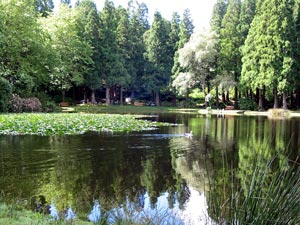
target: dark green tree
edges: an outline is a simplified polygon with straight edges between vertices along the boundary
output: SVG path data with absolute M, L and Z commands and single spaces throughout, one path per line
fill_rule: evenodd
M 169 32 L 169 27 L 159 12 L 156 12 L 154 16 L 154 20 L 150 29 L 150 30 L 145 33 L 145 38 L 146 50 L 145 57 L 148 62 L 147 62 L 145 74 L 143 78 L 145 87 L 149 92 L 153 92 L 155 95 L 155 101 L 156 105 L 160 106 L 160 93 L 162 89 L 166 87 L 169 82 L 171 73 L 171 68 L 172 56 L 168 54 L 169 52 L 168 48 Z
M 106 104 L 112 104 L 111 93 L 115 91 L 114 87 L 118 86 L 124 77 L 122 76 L 127 73 L 123 59 L 120 53 L 120 49 L 118 43 L 117 34 L 118 22 L 117 11 L 112 1 L 106 0 L 103 9 L 100 14 L 100 26 L 101 48 L 101 78 L 105 84 L 106 92 Z
M 230 0 L 227 8 L 226 13 L 222 21 L 222 27 L 220 31 L 220 58 L 221 74 L 231 77 L 237 82 L 238 82 L 240 76 L 241 66 L 241 58 L 240 49 L 242 42 L 241 34 L 238 29 L 239 23 L 240 14 L 241 2 L 240 0 Z M 238 92 L 237 85 L 235 85 L 235 95 L 234 97 L 236 101 L 238 97 Z
M 264 87 L 268 87 L 274 90 L 274 108 L 278 108 L 278 93 L 282 94 L 283 104 L 283 108 L 287 108 L 286 94 L 293 85 L 293 77 L 292 72 L 293 60 L 292 41 L 293 15 L 294 1 L 290 0 L 276 1 L 278 0 L 266 1 L 262 0 L 258 2 L 256 13 L 250 28 L 243 50 L 243 55 L 242 80 L 243 84 L 249 87 L 263 89 Z M 263 108 L 262 101 L 262 94 L 260 94 L 260 108 Z
M 217 53 L 215 61 L 215 68 L 214 73 L 212 73 L 213 77 L 211 81 L 211 83 L 215 85 L 216 91 L 216 103 L 217 109 L 219 106 L 219 86 L 224 87 L 223 82 L 224 82 L 224 78 L 222 75 L 221 61 L 220 52 L 220 34 L 222 26 L 222 21 L 226 12 L 226 11 L 228 4 L 228 0 L 217 0 L 216 4 L 214 6 L 211 20 L 210 21 L 211 30 L 217 34 L 217 42 L 215 47 L 217 51 Z M 224 88 L 222 88 L 222 96 L 223 102 L 225 101 L 225 97 Z
M 139 89 L 142 85 L 142 77 L 144 74 L 145 63 L 144 54 L 145 50 L 145 46 L 143 38 L 144 33 L 149 29 L 148 14 L 148 10 L 147 6 L 143 3 L 139 4 L 138 2 L 134 1 L 130 1 L 128 9 L 129 11 L 129 15 L 130 25 L 129 27 L 131 43 L 131 59 L 133 63 L 133 69 L 130 75 L 130 83 L 129 88 L 131 93 L 130 97 L 133 105 L 135 97 L 135 91 Z
M 100 25 L 99 17 L 95 3 L 91 0 L 83 0 L 77 5 L 76 9 L 78 13 L 77 16 L 77 21 L 79 25 L 78 32 L 82 39 L 89 43 L 92 48 L 92 63 L 88 65 L 88 71 L 89 72 L 85 73 L 84 80 L 85 85 L 92 90 L 91 100 L 92 104 L 96 102 L 95 95 L 95 90 L 101 87 L 102 85 L 100 77 L 101 73 L 101 59 L 100 55 L 101 51 L 101 43 L 99 31 Z M 86 93 L 84 93 L 84 101 L 87 98 Z

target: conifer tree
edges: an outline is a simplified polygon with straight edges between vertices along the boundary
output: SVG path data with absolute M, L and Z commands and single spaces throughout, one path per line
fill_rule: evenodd
M 142 76 L 144 75 L 145 67 L 145 61 L 144 57 L 145 47 L 143 37 L 144 33 L 149 29 L 148 14 L 148 9 L 145 3 L 141 3 L 141 4 L 135 1 L 130 1 L 128 9 L 129 11 L 129 30 L 130 34 L 129 34 L 131 41 L 131 59 L 133 63 L 133 69 L 130 75 L 130 81 L 129 88 L 131 93 L 130 96 L 132 105 L 135 99 L 135 91 L 142 86 Z
M 146 73 L 143 78 L 145 82 L 145 86 L 148 91 L 155 93 L 155 101 L 156 105 L 160 105 L 160 93 L 163 88 L 169 83 L 171 72 L 171 63 L 172 59 L 168 52 L 168 43 L 169 33 L 168 28 L 166 25 L 166 21 L 164 20 L 159 12 L 156 12 L 154 16 L 154 20 L 150 29 L 145 33 L 145 37 L 146 51 L 145 55 L 148 62 L 147 63 Z
M 291 81 L 293 80 L 292 71 L 293 60 L 292 41 L 293 13 L 294 0 L 272 0 L 268 1 L 260 0 L 257 6 L 257 12 L 254 18 L 243 49 L 243 57 L 242 80 L 243 84 L 256 88 L 263 89 L 263 87 L 268 87 L 274 90 L 274 108 L 278 107 L 277 93 L 282 94 L 283 104 L 283 108 L 287 108 L 286 97 L 287 92 L 292 85 Z M 260 107 L 263 108 L 261 97 L 260 99 Z
M 222 72 L 221 73 L 233 78 L 237 83 L 240 77 L 241 65 L 241 56 L 240 52 L 241 42 L 241 35 L 238 29 L 240 15 L 241 1 L 239 0 L 230 0 L 227 8 L 226 13 L 222 21 L 222 27 L 220 31 L 220 64 Z M 234 97 L 236 101 L 238 97 L 237 86 L 235 88 L 235 95 Z

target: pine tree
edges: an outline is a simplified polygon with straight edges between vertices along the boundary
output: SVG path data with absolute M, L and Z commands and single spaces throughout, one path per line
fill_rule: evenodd
M 212 17 L 210 21 L 211 30 L 215 32 L 216 34 L 220 35 L 221 25 L 222 27 L 222 21 L 226 12 L 226 11 L 228 4 L 228 0 L 217 0 L 216 4 L 214 5 Z
M 145 37 L 146 51 L 145 55 L 148 62 L 147 64 L 146 73 L 143 78 L 145 82 L 145 86 L 147 90 L 155 94 L 155 99 L 156 105 L 160 105 L 160 93 L 161 89 L 165 87 L 169 82 L 170 77 L 171 73 L 171 63 L 172 59 L 168 52 L 168 43 L 169 33 L 167 25 L 165 20 L 164 20 L 159 12 L 156 12 L 154 16 L 154 20 L 150 29 L 150 30 L 145 33 Z
M 240 48 L 242 44 L 241 34 L 238 29 L 240 14 L 241 3 L 240 0 L 230 0 L 226 12 L 222 21 L 222 27 L 220 31 L 220 63 L 222 74 L 226 74 L 228 76 L 232 76 L 235 81 L 238 82 L 240 76 L 241 66 L 241 59 Z M 238 97 L 237 87 L 235 87 L 235 101 Z
M 92 58 L 93 63 L 88 65 L 88 70 L 85 74 L 84 81 L 85 79 L 85 85 L 92 90 L 91 102 L 94 103 L 96 102 L 95 95 L 95 90 L 101 87 L 102 84 L 100 79 L 101 71 L 100 52 L 101 54 L 101 43 L 99 31 L 100 27 L 100 23 L 98 14 L 97 9 L 95 3 L 91 0 L 83 0 L 77 4 L 76 9 L 78 13 L 77 20 L 79 27 L 79 31 L 81 38 L 89 43 L 92 48 L 93 53 Z M 84 94 L 84 100 L 87 101 L 86 91 Z
M 144 57 L 145 47 L 143 37 L 144 33 L 149 29 L 148 16 L 148 10 L 147 6 L 143 3 L 139 4 L 138 2 L 134 1 L 130 1 L 128 11 L 129 9 L 129 21 L 130 19 L 129 30 L 130 34 L 129 34 L 131 41 L 131 59 L 133 63 L 133 70 L 130 75 L 130 83 L 129 88 L 131 92 L 130 97 L 133 105 L 135 98 L 135 91 L 141 88 L 142 84 L 142 76 L 144 75 L 145 67 L 145 61 Z
M 293 80 L 292 71 L 293 60 L 292 41 L 293 15 L 294 0 L 274 0 L 266 1 L 262 0 L 258 2 L 257 8 L 257 12 L 254 18 L 243 48 L 243 56 L 242 81 L 244 85 L 261 89 L 264 87 L 270 87 L 274 92 L 274 108 L 278 107 L 277 93 L 282 94 L 283 100 L 283 108 L 287 108 L 286 101 L 286 93 L 292 85 L 291 81 Z M 260 107 L 264 107 L 263 106 L 260 100 Z

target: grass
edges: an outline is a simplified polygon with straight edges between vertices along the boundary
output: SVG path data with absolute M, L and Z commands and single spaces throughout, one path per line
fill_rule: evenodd
M 252 175 L 248 176 L 244 174 L 236 174 L 239 172 L 234 172 L 231 178 L 233 182 L 228 186 L 224 185 L 223 188 L 228 193 L 223 193 L 222 200 L 215 196 L 213 190 L 217 190 L 212 182 L 210 196 L 211 202 L 210 207 L 211 215 L 214 215 L 214 220 L 219 224 L 234 224 L 232 225 L 249 224 L 261 225 L 270 224 L 274 225 L 289 224 L 300 224 L 300 173 L 299 166 L 293 161 L 291 167 L 280 170 L 277 164 L 277 158 L 275 158 L 263 166 L 258 166 L 256 165 Z M 241 186 L 237 184 L 234 180 L 238 175 L 240 180 L 246 180 L 247 185 Z
M 45 136 L 56 135 L 71 135 L 82 134 L 89 131 L 102 132 L 128 132 L 145 130 L 154 129 L 158 126 L 164 124 L 142 120 L 138 120 L 135 116 L 129 115 L 90 114 L 76 113 L 69 113 L 47 114 L 39 113 L 35 114 L 29 113 L 24 114 L 6 114 L 0 115 L 0 134 L 11 135 L 41 135 Z
M 96 113 L 100 113 L 121 114 L 150 114 L 171 113 L 179 113 L 183 112 L 186 113 L 190 112 L 197 113 L 197 109 L 186 109 L 175 107 L 165 107 L 147 106 L 143 106 L 123 105 L 124 106 L 116 105 L 83 105 L 81 106 L 77 106 L 74 108 L 75 112 Z

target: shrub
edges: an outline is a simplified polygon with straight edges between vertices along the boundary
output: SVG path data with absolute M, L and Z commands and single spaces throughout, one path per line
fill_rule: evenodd
M 248 98 L 242 98 L 240 99 L 239 100 L 239 108 L 242 110 L 250 110 L 254 111 L 258 110 L 258 106 L 256 102 L 252 99 Z
M 24 112 L 40 112 L 42 108 L 42 106 L 38 98 L 33 97 L 31 98 L 21 98 L 19 95 L 13 94 L 9 101 L 10 109 L 13 112 L 19 112 L 17 113 Z
M 10 98 L 12 92 L 12 88 L 10 84 L 6 79 L 2 78 L 0 78 L 0 112 L 6 112 L 8 109 L 9 98 Z

